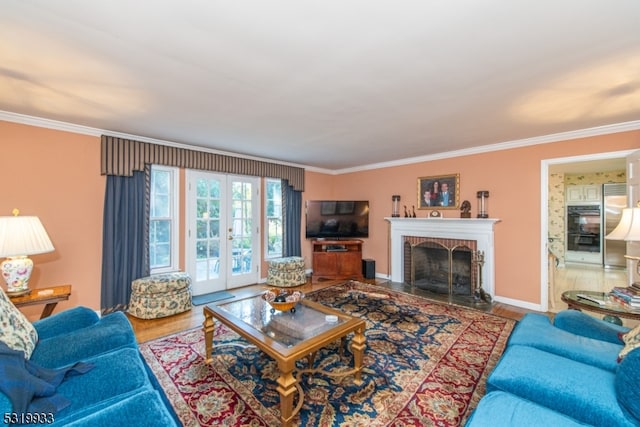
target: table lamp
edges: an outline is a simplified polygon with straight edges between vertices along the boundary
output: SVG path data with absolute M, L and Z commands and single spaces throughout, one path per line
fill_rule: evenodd
M 13 216 L 0 216 L 0 257 L 8 257 L 0 264 L 0 270 L 7 285 L 7 295 L 13 297 L 31 293 L 28 284 L 33 268 L 33 261 L 26 256 L 44 253 L 52 252 L 54 248 L 40 220 L 35 216 L 19 216 L 19 210 L 13 209 Z
M 606 239 L 615 240 L 633 241 L 640 242 L 640 201 L 637 208 L 627 208 L 623 209 L 621 219 L 619 223 L 614 230 L 605 237 Z M 637 274 L 640 274 L 640 257 L 636 256 L 625 255 L 625 258 L 637 261 Z

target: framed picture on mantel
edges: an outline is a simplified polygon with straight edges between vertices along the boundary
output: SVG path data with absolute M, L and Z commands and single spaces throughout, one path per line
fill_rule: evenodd
M 418 178 L 417 186 L 418 196 L 418 205 L 419 209 L 432 209 L 437 207 L 439 210 L 446 209 L 457 209 L 459 205 L 460 184 L 459 179 L 459 174 L 431 176 Z

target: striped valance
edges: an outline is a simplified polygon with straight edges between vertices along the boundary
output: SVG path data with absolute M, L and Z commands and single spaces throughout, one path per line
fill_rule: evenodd
M 273 163 L 236 157 L 196 150 L 137 141 L 102 135 L 101 140 L 101 175 L 132 176 L 134 171 L 143 171 L 146 164 L 154 164 L 242 175 L 287 179 L 289 185 L 298 191 L 304 191 L 304 169 L 300 168 Z

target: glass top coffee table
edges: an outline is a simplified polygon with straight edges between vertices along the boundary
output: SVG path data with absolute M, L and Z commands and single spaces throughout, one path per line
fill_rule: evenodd
M 640 320 L 640 310 L 630 308 L 619 303 L 610 297 L 608 293 L 590 291 L 573 290 L 563 292 L 561 298 L 563 302 L 567 303 L 569 309 L 586 310 L 611 316 L 625 317 L 631 319 Z
M 300 410 L 305 395 L 293 373 L 297 361 L 308 357 L 311 366 L 318 350 L 339 339 L 344 341 L 349 334 L 353 333 L 350 346 L 354 361 L 354 368 L 346 372 L 341 372 L 338 376 L 354 375 L 354 383 L 358 385 L 362 384 L 361 374 L 363 357 L 366 340 L 364 334 L 366 324 L 364 320 L 356 318 L 314 302 L 304 299 L 297 304 L 295 312 L 272 311 L 271 307 L 260 295 L 218 305 L 208 305 L 204 307 L 205 362 L 210 364 L 215 346 L 213 342 L 214 319 L 218 320 L 277 361 L 279 371 L 278 386 L 282 426 L 289 426 L 293 418 Z M 298 403 L 294 409 L 293 405 L 295 391 L 299 392 Z M 323 372 L 336 377 L 337 374 Z

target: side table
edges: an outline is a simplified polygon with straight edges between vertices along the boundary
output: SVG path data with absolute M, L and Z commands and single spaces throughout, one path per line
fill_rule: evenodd
M 59 301 L 68 300 L 71 293 L 71 285 L 67 284 L 63 285 L 36 289 L 32 289 L 30 294 L 11 298 L 11 302 L 17 307 L 45 304 L 40 319 L 50 316 Z

